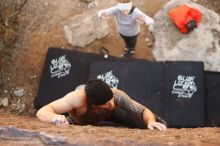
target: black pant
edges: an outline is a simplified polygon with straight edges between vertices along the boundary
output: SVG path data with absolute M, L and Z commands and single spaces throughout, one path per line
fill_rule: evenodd
M 128 51 L 134 51 L 137 41 L 138 34 L 134 36 L 125 36 L 121 34 L 120 35 L 123 39 L 125 43 L 125 47 L 128 49 L 130 50 Z

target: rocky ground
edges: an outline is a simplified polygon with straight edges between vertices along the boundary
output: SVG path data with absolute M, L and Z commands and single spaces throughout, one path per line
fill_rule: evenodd
M 35 112 L 33 105 L 33 101 L 36 95 L 47 48 L 52 47 L 62 47 L 78 51 L 98 53 L 99 48 L 104 47 L 110 50 L 111 55 L 119 57 L 123 49 L 123 43 L 115 29 L 114 19 L 109 19 L 108 21 L 111 28 L 111 33 L 106 37 L 100 40 L 97 40 L 84 48 L 76 47 L 71 46 L 64 37 L 62 22 L 73 16 L 92 11 L 108 7 L 115 4 L 115 0 L 109 0 L 106 2 L 99 0 L 98 5 L 94 4 L 89 5 L 85 2 L 69 0 L 62 1 L 60 0 L 47 1 L 43 0 L 8 0 L 7 2 L 0 0 L 0 6 L 1 10 L 0 17 L 0 68 L 0 120 L 0 126 L 12 125 L 18 128 L 41 131 L 53 134 L 67 137 L 68 141 L 73 144 L 82 145 L 100 143 L 96 145 L 197 145 L 199 146 L 220 145 L 219 137 L 220 129 L 218 128 L 179 129 L 169 129 L 165 132 L 131 129 L 124 128 L 104 127 L 82 126 L 84 127 L 73 126 L 61 128 L 48 124 L 41 123 L 34 118 Z M 143 58 L 149 60 L 154 60 L 152 53 L 153 46 L 149 45 L 150 38 L 146 27 L 141 26 L 142 31 L 139 37 L 137 48 L 137 58 Z M 135 4 L 148 15 L 153 17 L 156 12 L 169 0 L 148 0 L 142 1 L 134 0 Z M 209 8 L 220 14 L 220 1 L 214 0 L 193 0 Z M 12 145 L 10 137 L 5 139 L 0 139 L 0 143 L 6 145 Z

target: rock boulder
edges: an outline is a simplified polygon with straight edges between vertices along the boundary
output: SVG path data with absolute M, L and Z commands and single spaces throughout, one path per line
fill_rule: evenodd
M 107 36 L 110 31 L 108 24 L 106 20 L 102 20 L 98 18 L 97 12 L 93 12 L 92 14 L 91 12 L 89 13 L 83 14 L 73 17 L 68 20 L 64 26 L 64 29 L 66 38 L 71 45 L 80 47 L 84 47 L 92 42 L 96 39 L 100 39 L 105 37 L 106 36 Z
M 205 70 L 212 71 L 216 71 L 220 72 L 220 16 L 213 11 L 193 2 L 189 0 L 172 0 L 165 5 L 164 8 L 159 11 L 155 16 L 155 24 L 153 32 L 155 39 L 154 49 L 153 53 L 156 60 L 159 61 L 172 60 L 177 61 L 175 60 L 190 61 L 203 61 L 205 65 Z M 202 18 L 201 22 L 198 27 L 188 34 L 183 34 L 177 29 L 175 25 L 168 16 L 168 12 L 172 9 L 181 5 L 182 4 L 186 4 L 198 10 L 202 13 Z

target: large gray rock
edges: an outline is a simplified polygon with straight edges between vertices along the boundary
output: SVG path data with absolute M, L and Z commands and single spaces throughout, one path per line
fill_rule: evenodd
M 172 0 L 164 6 L 164 8 L 159 11 L 155 16 L 155 24 L 154 28 L 153 33 L 155 37 L 155 47 L 153 52 L 154 56 L 157 61 L 173 60 L 194 61 L 203 61 L 205 65 L 205 70 L 214 71 L 220 71 L 220 16 L 213 11 L 203 7 L 203 6 L 199 5 L 188 0 Z M 203 14 L 202 19 L 200 24 L 198 28 L 188 34 L 181 34 L 176 27 L 169 17 L 168 12 L 172 9 L 184 3 L 188 4 L 188 5 L 197 9 Z
M 41 145 L 48 146 L 73 146 L 67 140 L 67 138 L 63 137 L 59 137 L 54 135 L 50 135 L 45 133 L 34 131 L 19 129 L 15 127 L 11 126 L 2 126 L 4 127 L 0 127 L 0 136 L 1 144 L 3 141 L 9 145 L 16 146 L 14 145 L 20 146 L 18 145 L 26 146 L 24 145 L 41 146 Z M 3 144 L 4 146 L 4 143 Z
M 64 26 L 65 35 L 69 43 L 73 45 L 73 46 L 84 47 L 92 42 L 96 39 L 100 39 L 105 37 L 106 36 L 107 36 L 110 31 L 109 27 L 106 20 L 100 20 L 97 15 L 97 12 L 92 12 L 94 13 L 89 12 L 91 13 L 88 13 L 80 15 L 70 18 Z

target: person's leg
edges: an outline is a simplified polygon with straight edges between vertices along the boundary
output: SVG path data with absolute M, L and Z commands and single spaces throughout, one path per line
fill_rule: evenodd
M 137 41 L 137 39 L 138 35 L 132 36 L 131 37 L 125 36 L 120 34 L 120 35 L 123 39 L 125 43 L 125 47 L 126 46 L 124 50 L 124 52 L 122 56 L 124 57 L 125 55 L 129 55 L 134 56 L 135 54 L 135 48 Z
M 135 49 L 137 41 L 137 39 L 138 35 L 133 36 L 129 37 L 129 41 L 128 42 L 130 55 L 134 57 L 135 55 Z
M 125 44 L 125 47 L 121 56 L 124 57 L 129 55 L 130 54 L 129 47 L 129 38 L 121 34 L 120 35 L 122 38 Z

